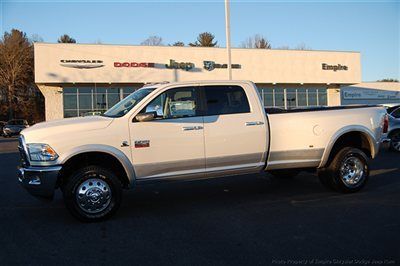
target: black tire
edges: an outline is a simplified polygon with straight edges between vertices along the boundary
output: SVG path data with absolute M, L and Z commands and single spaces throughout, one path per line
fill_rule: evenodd
M 95 222 L 107 219 L 115 213 L 121 204 L 122 196 L 122 186 L 120 180 L 109 170 L 96 166 L 88 166 L 78 170 L 68 178 L 62 189 L 65 204 L 67 208 L 73 216 L 84 222 Z M 82 202 L 88 203 L 84 205 Z
M 279 170 L 272 170 L 268 172 L 274 176 L 274 177 L 282 179 L 290 179 L 296 177 L 300 172 L 300 170 L 296 169 L 283 169 Z
M 400 152 L 400 130 L 399 130 L 392 132 L 389 137 L 391 141 L 390 144 L 390 148 L 391 150 L 396 152 Z
M 318 175 L 321 182 L 327 188 L 344 193 L 353 193 L 358 191 L 366 185 L 369 175 L 369 166 L 368 159 L 365 153 L 357 148 L 345 147 L 340 150 L 334 157 L 332 161 L 328 164 L 326 168 L 320 169 L 318 171 Z

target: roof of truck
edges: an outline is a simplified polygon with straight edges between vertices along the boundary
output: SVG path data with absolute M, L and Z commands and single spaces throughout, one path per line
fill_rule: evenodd
M 162 81 L 164 82 L 148 83 L 143 86 L 144 87 L 157 87 L 175 85 L 184 85 L 203 84 L 226 84 L 245 83 L 253 83 L 252 81 L 246 80 L 197 80 L 194 81 L 186 81 L 174 82 Z

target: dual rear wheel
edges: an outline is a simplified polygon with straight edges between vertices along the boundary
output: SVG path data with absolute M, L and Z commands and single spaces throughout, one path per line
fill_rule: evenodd
M 369 176 L 369 168 L 368 159 L 365 153 L 359 149 L 350 147 L 345 147 L 340 150 L 333 158 L 326 167 L 317 171 L 320 182 L 329 189 L 345 193 L 357 192 L 365 186 Z M 297 169 L 285 169 L 281 170 L 273 170 L 268 173 L 272 174 L 275 177 L 283 179 L 287 179 L 295 177 L 301 171 Z
M 318 171 L 319 178 L 322 184 L 328 188 L 337 191 L 345 193 L 350 193 L 357 192 L 365 186 L 369 176 L 369 169 L 368 158 L 364 152 L 356 148 L 346 147 L 341 149 L 328 164 L 326 168 L 320 169 Z

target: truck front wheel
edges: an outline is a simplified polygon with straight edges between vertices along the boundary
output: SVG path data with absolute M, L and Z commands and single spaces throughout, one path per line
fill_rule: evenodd
M 329 188 L 340 192 L 347 193 L 357 192 L 363 187 L 365 186 L 369 176 L 369 170 L 368 159 L 365 153 L 357 148 L 345 147 L 337 153 L 327 167 L 318 171 L 318 175 L 320 180 L 323 185 Z
M 70 213 L 80 220 L 86 222 L 93 222 L 106 219 L 113 215 L 119 207 L 122 199 L 122 185 L 118 178 L 109 170 L 96 166 L 90 166 L 80 169 L 69 177 L 62 190 L 65 204 Z

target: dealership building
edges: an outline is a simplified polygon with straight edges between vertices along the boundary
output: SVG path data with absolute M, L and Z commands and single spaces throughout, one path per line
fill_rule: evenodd
M 223 80 L 228 78 L 227 59 L 226 48 L 155 46 L 131 46 L 91 44 L 60 44 L 34 43 L 35 59 L 35 81 L 45 98 L 46 120 L 51 120 L 103 112 L 144 84 L 148 83 L 207 80 Z M 315 106 L 328 106 L 341 105 L 344 97 L 341 89 L 361 82 L 361 70 L 360 53 L 356 52 L 252 49 L 232 49 L 232 80 L 250 80 L 257 84 L 265 106 L 275 106 L 289 109 L 298 107 Z M 347 97 L 360 98 L 356 93 Z

